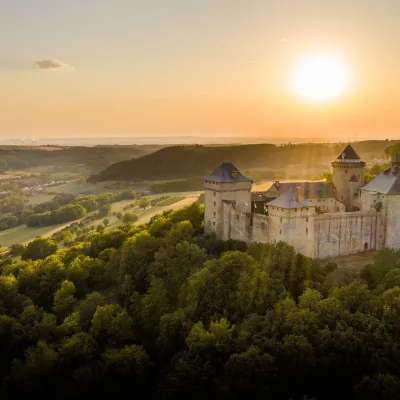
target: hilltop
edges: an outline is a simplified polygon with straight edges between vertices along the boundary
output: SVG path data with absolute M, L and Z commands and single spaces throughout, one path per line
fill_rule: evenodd
M 93 181 L 122 180 L 162 180 L 204 176 L 211 172 L 222 160 L 231 161 L 241 170 L 268 168 L 272 171 L 276 171 L 289 165 L 293 172 L 310 171 L 316 168 L 325 168 L 329 163 L 343 148 L 343 143 L 320 143 L 318 144 L 290 144 L 278 146 L 273 144 L 261 144 L 226 146 L 176 146 L 164 148 L 139 158 L 116 163 L 89 178 Z M 387 140 L 383 141 L 367 141 L 354 143 L 355 150 L 367 161 L 372 161 L 375 157 L 382 157 L 384 149 L 395 142 Z
M 148 145 L 150 146 L 105 146 L 83 147 L 42 146 L 8 146 L 4 145 L 0 147 L 0 170 L 4 171 L 9 170 L 25 170 L 33 167 L 44 166 L 51 166 L 58 169 L 70 168 L 77 165 L 84 168 L 91 173 L 99 171 L 112 164 L 126 159 L 130 159 L 143 156 L 159 149 L 161 146 Z

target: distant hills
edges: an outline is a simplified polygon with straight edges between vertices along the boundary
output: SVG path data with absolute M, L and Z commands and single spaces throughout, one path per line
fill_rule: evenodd
M 91 173 L 95 173 L 114 163 L 124 160 L 143 156 L 159 149 L 161 146 L 150 145 L 142 146 L 106 146 L 84 147 L 38 146 L 14 146 L 0 145 L 0 170 L 16 169 L 17 170 L 40 166 L 54 166 L 55 169 L 63 169 L 66 171 L 77 165 L 81 166 Z
M 242 172 L 254 168 L 268 168 L 272 170 L 281 169 L 292 169 L 294 174 L 298 168 L 316 169 L 320 166 L 327 168 L 330 161 L 336 157 L 347 143 L 319 143 L 317 144 L 292 144 L 279 146 L 272 144 L 261 144 L 213 147 L 200 145 L 190 146 L 176 146 L 163 148 L 153 153 L 134 159 L 115 163 L 96 175 L 91 176 L 89 180 L 96 181 L 119 180 L 166 180 L 193 177 L 203 177 L 210 173 L 218 166 L 221 161 L 232 161 Z M 376 157 L 383 157 L 383 152 L 386 147 L 396 142 L 387 140 L 383 141 L 376 140 L 352 143 L 354 147 L 361 157 L 370 162 Z

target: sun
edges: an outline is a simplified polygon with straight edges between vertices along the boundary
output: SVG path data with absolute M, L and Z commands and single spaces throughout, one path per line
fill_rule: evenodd
M 346 93 L 350 86 L 350 70 L 339 58 L 328 54 L 319 54 L 306 57 L 299 61 L 292 71 L 290 84 L 293 91 L 296 95 L 305 100 L 316 102 L 323 102 L 335 99 L 340 97 Z

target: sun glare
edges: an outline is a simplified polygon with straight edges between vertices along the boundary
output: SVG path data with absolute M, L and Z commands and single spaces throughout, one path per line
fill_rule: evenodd
M 350 72 L 348 67 L 337 57 L 330 55 L 312 55 L 300 60 L 293 70 L 291 76 L 291 87 L 296 95 L 305 100 L 317 102 L 329 101 L 342 96 L 349 89 L 350 83 Z

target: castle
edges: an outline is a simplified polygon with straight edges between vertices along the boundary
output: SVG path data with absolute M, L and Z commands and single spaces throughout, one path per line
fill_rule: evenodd
M 240 173 L 232 163 L 223 163 L 209 176 L 204 179 L 204 233 L 215 233 L 217 237 L 223 240 L 235 239 L 249 243 L 253 242 L 274 243 L 281 241 L 288 243 L 301 253 L 312 258 L 321 259 L 387 248 L 400 248 L 400 157 L 396 154 L 393 158 L 390 166 L 364 186 L 364 171 L 365 163 L 349 144 L 332 163 L 333 171 L 332 184 L 325 181 L 284 182 L 275 181 L 267 190 L 260 192 L 252 192 L 252 181 Z

